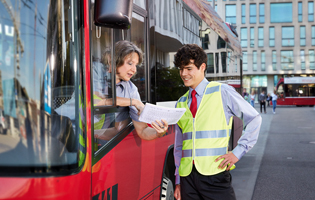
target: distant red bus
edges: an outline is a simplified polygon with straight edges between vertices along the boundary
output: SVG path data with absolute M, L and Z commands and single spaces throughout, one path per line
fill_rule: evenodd
M 216 81 L 218 82 L 230 85 L 230 86 L 234 87 L 237 92 L 241 94 L 241 87 L 240 80 L 226 80 L 222 81 Z
M 277 101 L 277 105 L 297 105 L 295 106 L 311 105 L 309 106 L 315 105 L 315 77 L 290 77 L 288 78 L 281 78 L 278 83 L 276 87 L 278 97 Z

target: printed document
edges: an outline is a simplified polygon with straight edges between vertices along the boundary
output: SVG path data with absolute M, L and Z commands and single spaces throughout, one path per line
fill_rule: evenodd
M 146 103 L 144 108 L 142 112 L 139 117 L 139 120 L 143 122 L 151 124 L 151 122 L 155 122 L 155 120 L 159 120 L 163 119 L 167 121 L 169 125 L 174 124 L 176 124 L 185 112 L 187 110 L 184 108 L 170 108 L 166 107 L 158 106 L 148 103 Z

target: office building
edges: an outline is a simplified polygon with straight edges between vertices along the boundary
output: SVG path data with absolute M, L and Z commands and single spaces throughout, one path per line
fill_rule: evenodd
M 282 0 L 273 0 L 269 1 L 259 0 L 223 0 L 215 2 L 219 14 L 226 21 L 236 26 L 242 48 L 243 56 L 243 86 L 247 91 L 254 90 L 259 94 L 261 90 L 265 90 L 270 94 L 280 78 L 291 76 L 315 76 L 315 32 L 314 9 L 314 1 L 290 0 L 292 1 Z

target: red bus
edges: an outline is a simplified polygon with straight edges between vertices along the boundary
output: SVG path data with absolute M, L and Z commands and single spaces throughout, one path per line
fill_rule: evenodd
M 281 78 L 278 82 L 276 88 L 278 97 L 277 101 L 277 105 L 294 105 L 299 106 L 308 105 L 310 106 L 315 105 L 315 77 L 289 77 L 287 78 Z
M 240 80 L 226 80 L 222 81 L 216 81 L 218 82 L 227 84 L 235 88 L 236 91 L 240 94 L 241 94 L 241 87 Z
M 26 0 L 22 1 L 6 0 L 0 2 L 0 108 L 3 112 L 2 119 L 6 121 L 0 132 L 0 199 L 91 199 L 95 200 L 136 199 L 173 199 L 175 165 L 173 157 L 174 126 L 169 126 L 167 133 L 162 137 L 152 141 L 141 140 L 136 132 L 130 117 L 115 135 L 106 140 L 95 139 L 94 135 L 100 132 L 107 133 L 114 125 L 119 113 L 128 112 L 128 108 L 116 107 L 116 89 L 115 72 L 114 54 L 116 42 L 122 40 L 133 41 L 144 53 L 144 62 L 137 67 L 137 75 L 131 79 L 137 87 L 142 101 L 153 103 L 176 101 L 188 89 L 183 86 L 178 69 L 170 67 L 170 52 L 176 52 L 184 43 L 201 43 L 199 32 L 204 21 L 206 7 L 200 12 L 196 13 L 198 0 L 172 1 L 157 0 L 153 1 L 143 0 L 56 0 Z M 113 102 L 108 106 L 94 106 L 95 93 L 101 91 Z M 222 38 L 228 42 L 229 33 L 225 33 L 221 25 L 217 23 Z M 218 41 L 219 36 L 212 30 L 208 35 Z M 230 46 L 240 46 L 235 38 Z M 210 44 L 216 48 L 218 44 L 214 42 Z

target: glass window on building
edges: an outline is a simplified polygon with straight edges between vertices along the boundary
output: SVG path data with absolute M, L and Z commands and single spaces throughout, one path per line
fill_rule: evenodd
M 236 57 L 234 62 L 234 69 L 236 70 L 234 72 L 237 73 L 238 70 L 237 63 L 238 63 L 238 58 Z M 240 62 L 243 62 L 240 60 Z M 231 68 L 233 68 L 231 67 Z M 241 63 L 242 64 L 242 63 Z
M 230 72 L 229 67 L 231 59 L 230 60 L 231 56 L 231 52 L 229 50 L 227 53 L 227 60 L 226 58 L 227 62 L 227 73 L 229 73 Z
M 212 53 L 208 53 L 207 56 L 208 60 L 207 58 L 207 73 L 214 73 L 214 54 Z
M 312 46 L 315 46 L 315 26 L 312 26 L 311 29 L 311 42 Z
M 208 49 L 209 47 L 209 34 L 204 34 L 204 37 L 201 37 L 202 44 L 202 48 L 204 49 Z
M 243 71 L 247 71 L 248 69 L 248 63 L 247 52 L 245 51 L 243 51 Z
M 263 50 L 261 53 L 261 71 L 265 71 L 266 70 L 265 65 L 265 53 Z
M 309 22 L 313 22 L 314 20 L 314 2 L 308 2 L 308 20 Z
M 294 46 L 294 27 L 282 27 L 282 46 Z
M 315 59 L 314 50 L 309 50 L 309 68 L 311 69 L 315 69 Z
M 215 53 L 215 61 L 216 73 L 219 73 L 219 53 Z
M 226 59 L 227 61 L 226 56 L 227 58 L 226 54 L 227 56 L 226 52 L 221 52 L 221 61 L 222 69 L 222 73 L 226 73 Z
M 279 23 L 292 22 L 293 17 L 292 16 L 292 3 L 271 3 L 270 6 L 270 22 L 273 23 Z
M 248 46 L 247 41 L 247 28 L 241 28 L 241 47 L 245 47 L 246 48 Z
M 275 28 L 273 27 L 269 27 L 269 45 L 270 47 L 274 47 L 275 45 Z
M 272 66 L 274 71 L 277 71 L 277 54 L 276 50 L 273 50 L 272 53 Z
M 300 55 L 301 69 L 304 70 L 305 70 L 305 55 L 304 50 L 300 50 Z
M 232 24 L 236 24 L 236 5 L 225 5 L 225 9 L 226 17 L 225 15 L 226 22 L 228 22 Z
M 261 75 L 263 76 L 253 76 L 251 77 L 251 81 L 250 83 L 252 88 L 255 87 L 255 88 L 260 87 L 267 87 L 267 76 L 265 75 Z M 258 94 L 260 94 L 259 90 L 258 92 L 257 90 Z M 258 96 L 257 94 L 256 96 Z
M 293 51 L 291 50 L 285 50 L 281 51 L 281 69 L 284 70 L 294 70 L 294 60 Z
M 244 24 L 246 23 L 246 5 L 244 4 L 243 3 L 241 8 L 242 16 L 242 20 L 241 18 L 242 24 Z
M 256 20 L 256 4 L 250 4 L 250 23 L 253 24 L 257 23 Z
M 259 4 L 259 23 L 265 23 L 265 7 L 264 3 L 260 3 L 262 4 Z
M 263 27 L 259 27 L 258 30 L 258 47 L 263 47 L 264 45 L 264 28 Z
M 302 6 L 303 6 L 302 2 L 298 2 L 298 22 L 302 22 L 303 14 L 303 10 Z
M 225 48 L 226 47 L 226 43 L 219 35 L 217 42 L 217 49 Z
M 253 71 L 257 71 L 257 51 L 253 51 L 253 57 L 252 55 L 253 63 Z
M 305 26 L 300 26 L 300 46 L 305 46 L 306 44 L 306 37 Z
M 254 48 L 255 44 L 254 46 L 255 42 L 254 39 L 255 41 L 255 34 L 254 27 L 251 27 L 250 30 L 250 47 L 253 48 Z

